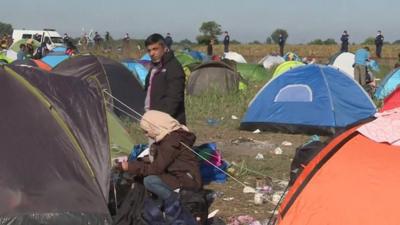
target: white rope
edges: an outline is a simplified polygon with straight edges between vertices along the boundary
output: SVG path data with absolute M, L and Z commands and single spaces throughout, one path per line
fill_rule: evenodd
M 248 185 L 247 185 L 231 175 L 217 166 L 215 165 L 204 157 L 199 154 L 189 146 L 182 142 L 179 143 L 182 144 L 182 145 L 192 152 L 203 160 L 207 162 L 215 168 L 231 178 L 239 184 L 245 187 L 248 187 Z M 105 90 L 102 91 L 105 93 L 113 99 L 115 100 L 128 109 L 137 115 L 142 119 L 144 119 L 142 115 L 134 110 L 118 99 L 113 96 Z M 139 121 L 141 120 L 139 119 L 134 116 L 123 110 L 118 107 L 115 106 L 113 107 L 119 110 L 131 118 L 135 119 Z M 148 123 L 158 128 L 158 129 L 162 129 L 150 121 L 145 120 L 148 122 Z M 111 105 L 111 103 L 106 101 L 106 103 Z

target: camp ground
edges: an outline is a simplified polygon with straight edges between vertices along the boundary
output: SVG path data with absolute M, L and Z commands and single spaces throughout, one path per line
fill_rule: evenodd
M 351 1 L 342 2 L 339 8 L 336 1 L 326 1 L 321 4 L 283 0 L 269 5 L 265 2 L 205 1 L 200 4 L 169 2 L 125 1 L 122 5 L 111 1 L 97 2 L 90 0 L 71 3 L 14 0 L 2 2 L 0 25 L 0 139 L 2 155 L 0 159 L 0 225 L 290 225 L 398 225 L 400 220 L 398 210 L 400 175 L 400 38 L 394 27 L 400 2 L 377 1 L 373 4 L 357 4 Z M 22 47 L 32 42 L 33 53 Z M 44 32 L 57 29 L 57 36 Z M 366 20 L 374 11 L 373 22 Z

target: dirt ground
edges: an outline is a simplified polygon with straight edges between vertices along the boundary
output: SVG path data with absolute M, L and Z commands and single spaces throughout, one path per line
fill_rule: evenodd
M 275 192 L 284 190 L 286 182 L 289 180 L 289 174 L 290 164 L 296 148 L 306 142 L 311 136 L 279 133 L 264 132 L 256 134 L 251 132 L 234 129 L 225 128 L 222 126 L 211 126 L 206 124 L 194 126 L 198 139 L 196 143 L 199 144 L 213 141 L 217 143 L 217 147 L 222 153 L 224 159 L 236 170 L 232 174 L 242 182 L 255 188 L 256 178 L 272 178 L 272 184 L 270 179 L 266 179 Z M 230 178 L 225 184 L 213 183 L 206 186 L 207 189 L 211 189 L 215 191 L 217 196 L 209 211 L 220 210 L 216 215 L 228 224 L 229 217 L 244 215 L 249 215 L 260 221 L 264 221 L 269 218 L 275 206 L 272 202 L 266 202 L 261 205 L 254 204 L 254 194 L 244 194 L 242 186 Z M 282 151 L 282 154 L 276 154 L 275 149 L 279 147 Z M 265 159 L 256 159 L 257 154 L 262 154 Z M 290 142 L 291 146 L 283 145 L 282 142 Z M 273 194 L 267 196 L 271 198 Z M 233 161 L 235 165 L 231 165 Z

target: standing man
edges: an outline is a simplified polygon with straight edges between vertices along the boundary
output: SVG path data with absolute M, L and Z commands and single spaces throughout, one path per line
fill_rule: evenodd
M 224 46 L 224 53 L 229 52 L 230 37 L 227 30 L 226 32 L 225 30 L 224 34 L 224 38 L 223 42 Z
M 110 46 L 111 37 L 109 32 L 107 31 L 106 30 L 105 37 L 105 47 L 106 51 L 112 50 L 111 49 L 111 44 Z
M 98 50 L 100 49 L 100 43 L 102 38 L 98 33 L 96 30 L 95 35 L 93 39 L 95 43 L 95 49 Z
M 64 33 L 63 41 L 65 45 L 70 41 L 70 38 L 68 34 L 66 33 Z
M 342 35 L 340 41 L 341 39 L 341 50 L 339 51 L 344 52 L 348 52 L 349 39 L 349 35 L 346 30 L 345 30 Z
M 151 67 L 145 81 L 145 90 L 147 93 L 145 101 L 145 111 L 152 110 L 158 110 L 167 113 L 177 120 L 182 124 L 186 124 L 185 108 L 184 101 L 185 75 L 181 65 L 175 57 L 172 51 L 168 48 L 162 35 L 156 33 L 149 36 L 145 41 L 145 45 L 151 58 Z
M 173 43 L 173 41 L 170 33 L 167 33 L 167 35 L 165 39 L 165 43 L 168 48 L 171 49 L 171 47 Z
M 375 39 L 376 51 L 376 56 L 379 58 L 381 58 L 381 54 L 384 40 L 384 36 L 382 34 L 380 30 L 379 30 Z
M 207 55 L 209 60 L 212 60 L 213 52 L 214 39 L 212 37 L 209 41 L 208 45 L 207 46 Z
M 279 43 L 280 52 L 280 56 L 284 57 L 283 56 L 284 54 L 284 50 L 285 40 L 286 42 L 285 38 L 281 32 L 279 35 L 278 45 Z
M 358 49 L 355 53 L 355 57 L 354 74 L 354 78 L 361 86 L 365 88 L 367 83 L 367 61 L 368 63 L 370 56 L 370 52 L 369 54 L 370 49 L 367 47 L 363 47 L 365 48 Z

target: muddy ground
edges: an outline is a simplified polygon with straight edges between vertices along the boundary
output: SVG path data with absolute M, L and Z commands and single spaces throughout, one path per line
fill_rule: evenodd
M 224 158 L 234 169 L 233 175 L 239 180 L 255 188 L 256 178 L 265 178 L 267 182 L 273 189 L 273 193 L 285 190 L 285 184 L 289 179 L 290 164 L 296 148 L 309 140 L 310 136 L 268 132 L 256 133 L 235 129 L 231 129 L 221 126 L 212 126 L 206 124 L 195 126 L 194 130 L 198 138 L 196 143 L 199 144 L 213 141 L 217 143 L 217 147 L 221 151 Z M 219 210 L 217 216 L 222 219 L 227 223 L 230 216 L 249 215 L 261 221 L 268 219 L 275 206 L 272 202 L 266 202 L 261 205 L 254 204 L 254 194 L 243 194 L 243 187 L 232 179 L 228 179 L 227 183 L 213 183 L 206 186 L 206 188 L 216 191 L 217 195 L 216 199 L 212 205 L 210 211 Z M 264 159 L 256 159 L 256 156 L 261 154 Z M 272 194 L 268 196 L 271 201 Z M 282 149 L 282 153 L 277 149 L 278 148 Z M 325 139 L 325 137 L 320 138 Z

